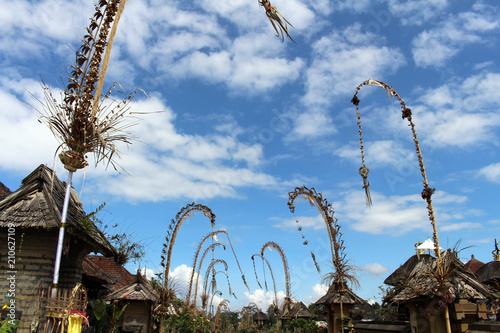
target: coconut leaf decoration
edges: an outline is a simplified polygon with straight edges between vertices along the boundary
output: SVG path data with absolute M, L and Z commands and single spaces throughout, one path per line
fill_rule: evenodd
M 109 61 L 110 53 L 118 22 L 124 7 L 126 0 L 100 0 L 95 7 L 95 12 L 87 28 L 81 45 L 76 52 L 75 64 L 71 66 L 71 70 L 66 87 L 61 93 L 60 98 L 56 98 L 50 87 L 42 81 L 43 97 L 39 111 L 40 115 L 40 121 L 48 126 L 60 144 L 57 150 L 60 158 L 66 169 L 73 172 L 87 166 L 87 153 L 93 153 L 96 165 L 102 162 L 117 169 L 116 157 L 119 157 L 117 143 L 132 144 L 132 136 L 128 129 L 137 123 L 137 118 L 130 112 L 129 105 L 138 90 L 130 94 L 125 94 L 120 98 L 111 97 L 111 93 L 119 90 L 123 95 L 123 88 L 117 83 L 113 84 L 106 94 L 102 94 L 105 76 Z
M 284 40 L 285 34 L 291 41 L 295 43 L 295 42 L 288 32 L 288 26 L 291 26 L 293 29 L 293 25 L 279 12 L 275 6 L 272 6 L 269 0 L 259 0 L 259 5 L 265 8 L 266 14 L 274 29 L 276 31 L 277 37 L 281 37 L 283 42 Z

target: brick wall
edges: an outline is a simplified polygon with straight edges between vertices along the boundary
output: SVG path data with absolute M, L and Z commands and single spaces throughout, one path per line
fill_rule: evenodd
M 5 297 L 11 284 L 7 278 L 15 274 L 15 302 L 17 311 L 22 311 L 21 323 L 18 332 L 29 332 L 29 328 L 32 321 L 36 320 L 37 309 L 39 309 L 39 323 L 44 322 L 45 299 L 40 299 L 39 295 L 40 289 L 46 290 L 52 284 L 57 244 L 58 230 L 34 229 L 27 229 L 15 228 L 15 273 L 7 273 L 11 270 L 8 253 L 8 236 L 6 228 L 0 228 L 0 300 L 1 306 L 6 305 L 9 299 Z M 90 251 L 89 247 L 66 232 L 59 281 L 59 288 L 72 288 L 81 280 L 83 259 Z

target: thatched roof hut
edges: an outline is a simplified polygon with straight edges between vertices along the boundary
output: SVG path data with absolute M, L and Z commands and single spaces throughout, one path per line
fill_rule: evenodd
M 118 300 L 151 301 L 156 302 L 159 298 L 157 293 L 153 288 L 147 279 L 138 271 L 133 280 L 130 284 L 110 294 L 106 298 L 109 300 Z
M 298 302 L 293 305 L 293 306 L 290 313 L 290 317 L 294 319 L 300 318 L 311 319 L 315 318 L 315 316 L 308 308 L 303 302 Z
M 410 258 L 383 282 L 394 287 L 393 292 L 386 296 L 385 301 L 396 303 L 400 305 L 400 312 L 408 311 L 411 328 L 420 332 L 444 332 L 446 324 L 445 309 L 449 309 L 451 326 L 452 330 L 465 331 L 470 323 L 478 320 L 487 318 L 487 304 L 500 296 L 495 290 L 480 281 L 474 273 L 461 262 L 453 251 L 447 250 L 442 253 L 442 265 L 444 272 L 442 281 L 436 278 L 436 258 L 429 255 L 415 255 Z
M 58 229 L 60 225 L 61 215 L 65 193 L 66 183 L 59 180 L 51 169 L 42 164 L 23 180 L 20 188 L 4 197 L 0 202 L 0 227 L 10 223 L 17 228 L 36 228 L 45 230 Z M 66 230 L 73 236 L 91 245 L 95 251 L 107 256 L 115 255 L 116 251 L 103 234 L 92 222 L 85 220 L 86 214 L 83 210 L 83 206 L 75 190 L 71 187 L 71 193 L 66 224 Z
M 436 262 L 435 258 L 429 255 L 414 255 L 388 277 L 384 283 L 395 287 L 394 293 L 389 296 L 387 300 L 401 302 L 430 299 L 434 298 L 440 287 L 437 280 L 433 275 L 436 270 Z M 465 266 L 452 251 L 448 250 L 443 253 L 442 259 L 443 265 L 448 272 L 449 276 L 446 281 L 449 285 L 449 292 L 457 299 L 466 299 L 485 300 L 490 299 L 495 296 L 495 292 L 489 287 L 479 281 Z
M 340 303 L 353 305 L 356 304 L 364 304 L 367 302 L 361 298 L 353 292 L 350 288 L 346 288 L 346 290 L 342 292 L 335 291 L 332 284 L 329 288 L 326 294 L 314 303 L 321 305 L 329 306 L 335 304 L 340 304 Z
M 253 316 L 253 321 L 256 322 L 260 322 L 269 320 L 269 319 L 268 315 L 261 311 L 257 311 Z
M 18 331 L 27 332 L 30 328 L 30 320 L 41 325 L 45 322 L 44 312 L 35 309 L 45 309 L 47 293 L 46 289 L 52 284 L 54 272 L 57 245 L 61 215 L 66 188 L 66 184 L 60 181 L 50 168 L 44 165 L 40 165 L 23 180 L 20 188 L 0 198 L 0 239 L 14 239 L 7 242 L 0 242 L 0 271 L 4 272 L 12 270 L 7 264 L 8 243 L 15 245 L 16 277 L 16 298 L 24 300 L 16 307 L 27 320 L 22 320 Z M 82 281 L 82 263 L 86 255 L 92 252 L 99 252 L 106 256 L 114 256 L 116 251 L 103 234 L 91 221 L 85 219 L 86 214 L 75 190 L 71 187 L 71 195 L 69 203 L 66 232 L 67 236 L 64 240 L 61 261 L 58 288 L 61 292 L 70 291 Z M 0 278 L 0 290 L 8 290 L 8 281 Z M 60 303 L 62 309 L 67 305 Z
M 492 261 L 486 264 L 485 264 L 476 271 L 476 274 L 481 282 L 492 286 L 500 290 L 500 261 Z
M 329 288 L 326 294 L 318 300 L 314 304 L 324 305 L 328 312 L 327 318 L 328 326 L 328 330 L 332 332 L 339 332 L 344 324 L 342 317 L 346 317 L 350 310 L 356 305 L 366 303 L 366 301 L 357 295 L 344 283 L 341 284 L 337 283 L 333 283 Z
M 148 280 L 138 271 L 132 283 L 108 295 L 106 298 L 111 301 L 126 301 L 128 304 L 126 311 L 117 324 L 121 328 L 120 332 L 150 332 L 151 330 L 153 318 L 153 306 L 159 299 L 159 295 L 152 287 Z

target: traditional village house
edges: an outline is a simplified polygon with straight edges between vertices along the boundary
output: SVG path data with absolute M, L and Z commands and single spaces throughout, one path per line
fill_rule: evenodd
M 482 267 L 484 264 L 484 263 L 476 259 L 474 255 L 471 255 L 471 258 L 464 266 L 468 269 L 473 273 L 476 273 L 478 269 Z
M 356 305 L 364 304 L 367 302 L 358 296 L 348 287 L 343 282 L 342 286 L 334 282 L 329 288 L 326 294 L 318 300 L 314 304 L 322 305 L 327 309 L 328 313 L 327 317 L 328 329 L 329 332 L 341 332 L 341 325 L 344 325 L 348 323 L 342 322 L 341 313 L 343 313 L 346 318 L 350 310 Z
M 105 257 L 105 256 L 89 254 L 85 258 L 82 264 L 83 273 L 82 276 L 82 283 L 86 286 L 89 297 L 89 300 L 103 298 L 107 295 L 132 284 L 136 279 L 135 275 L 131 273 L 123 266 L 118 264 L 114 259 L 114 257 Z
M 487 263 L 478 268 L 475 272 L 479 280 L 484 283 L 494 288 L 500 292 L 500 251 L 497 243 L 495 239 L 495 246 L 496 244 L 495 250 L 491 253 L 493 253 L 493 258 L 494 260 Z
M 292 319 L 302 318 L 305 319 L 313 319 L 316 317 L 315 316 L 308 308 L 304 303 L 300 301 L 301 302 L 296 302 L 293 306 L 290 312 L 289 317 Z
M 260 329 L 269 321 L 269 318 L 267 314 L 261 311 L 259 311 L 254 314 L 253 315 L 253 321 L 256 326 Z
M 159 296 L 145 277 L 138 270 L 132 283 L 110 294 L 106 298 L 112 302 L 117 301 L 128 304 L 124 314 L 117 324 L 121 332 L 139 332 L 146 333 L 151 332 L 153 320 L 152 314 L 154 304 L 159 300 Z
M 280 318 L 283 328 L 286 328 L 289 321 L 299 318 L 308 319 L 314 319 L 315 315 L 310 311 L 304 303 L 300 301 L 300 302 L 293 303 L 290 307 L 284 307 L 283 312 Z
M 16 309 L 22 312 L 22 317 L 18 332 L 29 332 L 31 326 L 41 326 L 45 319 L 45 307 L 47 296 L 47 288 L 52 284 L 59 228 L 66 185 L 57 178 L 51 169 L 42 164 L 23 180 L 19 189 L 0 198 L 0 269 L 2 277 L 0 281 L 0 290 L 9 290 L 9 282 L 6 275 L 10 271 L 15 271 L 15 299 Z M 103 234 L 97 229 L 93 223 L 85 219 L 86 215 L 76 192 L 72 187 L 68 211 L 67 224 L 60 270 L 59 289 L 73 289 L 82 279 L 82 261 L 91 252 L 98 252 L 106 256 L 113 256 L 116 252 Z M 9 235 L 15 239 L 15 267 L 8 266 L 10 258 L 7 249 Z
M 434 275 L 436 271 L 436 259 L 429 254 L 424 254 L 417 248 L 417 254 L 411 257 L 387 278 L 384 283 L 394 287 L 392 293 L 386 296 L 385 301 L 397 304 L 401 313 L 407 313 L 411 328 L 411 332 L 426 333 L 446 333 L 446 321 L 444 307 L 448 307 L 452 332 L 467 332 L 469 324 L 480 320 L 487 319 L 486 312 L 487 305 L 490 301 L 499 297 L 493 289 L 479 281 L 476 277 L 458 258 L 455 252 L 447 250 L 442 253 L 442 263 L 445 279 L 441 285 Z

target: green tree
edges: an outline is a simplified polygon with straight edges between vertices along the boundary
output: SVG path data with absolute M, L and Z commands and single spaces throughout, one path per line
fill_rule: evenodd
M 319 332 L 319 328 L 315 322 L 311 320 L 307 320 L 303 318 L 298 318 L 290 321 L 288 325 L 287 330 L 288 331 L 296 333 L 315 333 Z
M 231 328 L 233 329 L 237 327 L 239 323 L 239 313 L 237 312 L 229 311 L 225 311 L 220 314 L 221 326 L 223 328 L 227 328 L 227 332 Z
M 110 226 L 104 223 L 98 215 L 102 212 L 107 203 L 105 202 L 96 209 L 87 215 L 82 222 L 83 226 L 88 228 L 92 222 L 104 235 L 115 248 L 117 252 L 114 260 L 120 265 L 124 265 L 132 260 L 136 264 L 145 254 L 144 245 L 134 241 L 132 235 L 125 232 L 116 231 L 119 225 L 117 224 Z
M 267 313 L 269 320 L 269 324 L 271 325 L 275 325 L 277 322 L 277 317 L 275 312 L 275 308 L 274 304 L 270 304 L 266 312 L 268 312 Z

